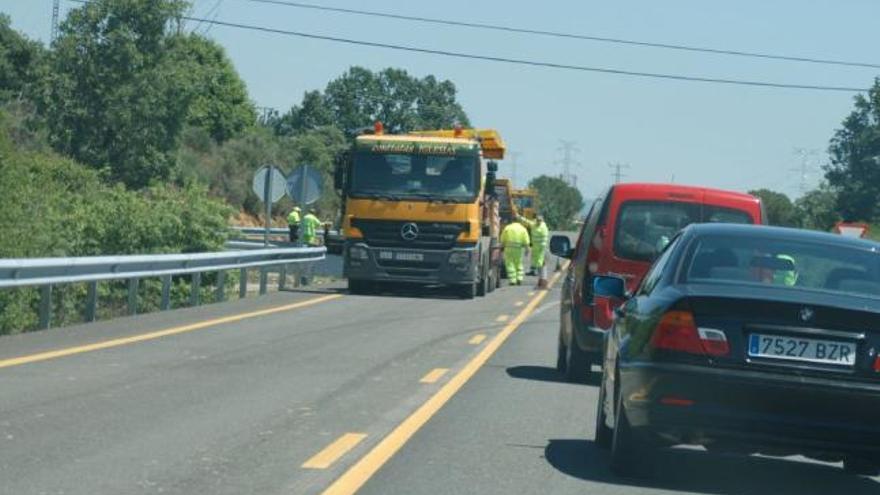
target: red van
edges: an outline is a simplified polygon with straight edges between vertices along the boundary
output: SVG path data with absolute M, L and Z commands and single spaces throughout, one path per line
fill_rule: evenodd
M 592 296 L 592 280 L 594 276 L 611 274 L 625 277 L 629 291 L 635 291 L 654 260 L 677 232 L 692 223 L 729 223 L 760 224 L 766 222 L 762 204 L 758 198 L 743 193 L 669 184 L 651 184 L 632 183 L 613 185 L 594 201 L 573 248 L 568 236 L 553 236 L 550 249 L 554 254 L 571 260 L 563 283 L 557 367 L 571 381 L 582 381 L 588 377 L 591 364 L 600 363 L 604 333 L 611 325 L 615 301 Z

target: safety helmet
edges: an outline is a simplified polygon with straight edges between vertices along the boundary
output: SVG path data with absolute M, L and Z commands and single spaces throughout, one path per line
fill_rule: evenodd
M 301 212 L 301 208 L 298 206 L 294 206 L 293 211 L 297 212 Z

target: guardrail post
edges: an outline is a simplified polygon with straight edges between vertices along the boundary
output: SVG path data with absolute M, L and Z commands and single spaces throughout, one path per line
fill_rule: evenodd
M 132 278 L 128 280 L 128 299 L 127 303 L 128 315 L 135 315 L 137 312 L 137 300 L 138 284 L 139 280 L 136 278 Z
M 190 306 L 197 306 L 199 303 L 200 290 L 201 282 L 201 273 L 197 272 L 192 274 L 192 279 L 190 297 Z
M 287 266 L 287 264 L 280 265 L 279 271 L 278 290 L 281 291 L 285 289 L 287 276 Z
M 97 291 L 98 281 L 93 281 L 88 283 L 87 290 L 87 295 L 85 311 L 85 322 L 93 322 L 96 320 L 97 306 Z
M 225 279 L 226 273 L 222 270 L 217 272 L 217 276 L 215 292 L 215 302 L 222 302 L 226 300 L 225 293 Z
M 170 309 L 170 296 L 172 277 L 171 275 L 163 275 L 162 278 L 161 299 L 160 304 L 160 310 L 163 311 Z
M 259 295 L 265 295 L 267 292 L 267 288 L 268 274 L 267 269 L 264 265 L 260 269 Z
M 239 298 L 245 298 L 247 293 L 247 282 L 248 272 L 247 268 L 240 268 L 239 291 Z
M 52 294 L 53 288 L 51 284 L 48 284 L 41 287 L 41 297 L 39 309 L 39 329 L 49 329 L 51 321 L 52 299 Z

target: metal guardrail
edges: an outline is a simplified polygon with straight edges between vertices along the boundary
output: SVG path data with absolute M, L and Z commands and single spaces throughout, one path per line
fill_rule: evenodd
M 261 227 L 246 227 L 234 226 L 230 228 L 234 234 L 234 238 L 226 242 L 226 248 L 230 250 L 249 249 L 253 249 L 259 246 L 266 247 L 263 242 L 256 243 L 257 239 L 262 239 L 265 235 L 265 228 Z M 342 249 L 343 239 L 341 233 L 337 230 L 319 230 L 318 234 L 323 240 L 324 245 L 328 250 L 328 254 L 342 254 Z M 273 227 L 269 229 L 270 241 L 269 246 L 284 247 L 296 246 L 288 242 L 289 234 L 289 228 Z
M 239 297 L 244 298 L 247 292 L 247 274 L 249 268 L 260 268 L 260 295 L 267 292 L 268 267 L 279 266 L 279 289 L 283 289 L 288 265 L 311 263 L 325 259 L 326 249 L 322 247 L 295 247 L 188 254 L 110 256 L 57 258 L 0 259 L 0 289 L 28 287 L 41 287 L 39 328 L 49 328 L 51 321 L 53 284 L 88 283 L 85 313 L 85 320 L 90 322 L 95 320 L 97 306 L 97 284 L 102 281 L 128 280 L 128 314 L 135 314 L 137 307 L 137 291 L 139 279 L 157 277 L 162 279 L 160 310 L 169 310 L 172 275 L 193 275 L 189 301 L 192 306 L 198 305 L 202 272 L 217 272 L 216 299 L 220 301 L 225 300 L 225 273 L 230 270 L 240 270 Z

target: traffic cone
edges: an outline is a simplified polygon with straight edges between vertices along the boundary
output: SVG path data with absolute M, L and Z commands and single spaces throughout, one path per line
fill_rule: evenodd
M 546 290 L 549 288 L 546 271 L 546 264 L 542 265 L 539 271 L 539 279 L 536 287 L 537 289 Z

